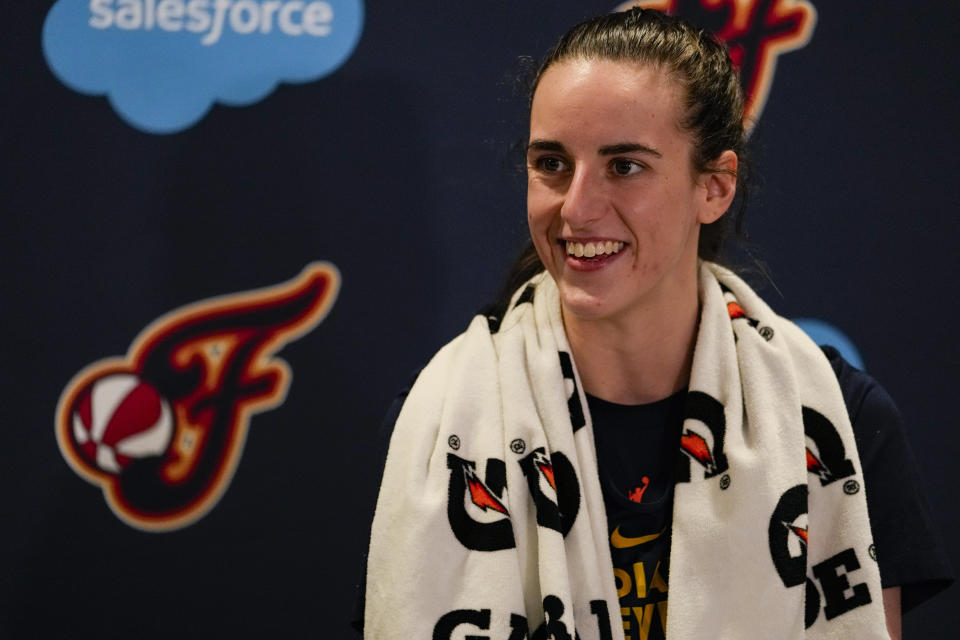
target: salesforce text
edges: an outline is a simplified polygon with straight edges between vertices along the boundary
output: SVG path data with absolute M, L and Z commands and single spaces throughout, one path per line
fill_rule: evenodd
M 218 42 L 226 25 L 236 34 L 271 33 L 275 25 L 282 33 L 292 36 L 305 34 L 313 36 L 327 36 L 330 32 L 334 9 L 325 1 L 304 2 L 300 0 L 266 0 L 260 3 L 253 0 L 90 0 L 90 26 L 97 29 L 117 28 L 127 30 L 152 30 L 156 28 L 170 32 L 184 31 L 206 34 L 201 41 L 205 46 Z

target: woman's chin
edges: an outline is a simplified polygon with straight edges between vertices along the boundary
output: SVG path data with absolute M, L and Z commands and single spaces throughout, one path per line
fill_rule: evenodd
M 558 285 L 562 310 L 565 317 L 572 317 L 582 320 L 598 320 L 611 315 L 613 305 L 610 295 L 595 291 L 589 291 L 582 288 L 573 286 L 567 283 L 560 282 Z

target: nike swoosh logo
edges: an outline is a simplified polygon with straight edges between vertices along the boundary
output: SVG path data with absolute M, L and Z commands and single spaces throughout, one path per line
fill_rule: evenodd
M 621 549 L 638 546 L 656 539 L 664 533 L 665 529 L 653 534 L 636 537 L 627 537 L 620 534 L 618 525 L 611 534 L 611 543 L 613 547 Z

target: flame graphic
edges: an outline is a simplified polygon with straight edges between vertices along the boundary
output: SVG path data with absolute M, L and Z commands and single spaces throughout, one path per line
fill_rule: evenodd
M 474 504 L 484 511 L 489 508 L 508 516 L 507 509 L 486 486 L 479 478 L 473 470 L 465 466 L 464 472 L 471 499 Z
M 769 95 L 779 56 L 806 46 L 811 39 L 817 20 L 816 8 L 807 0 L 629 0 L 618 5 L 617 10 L 625 10 L 635 5 L 678 15 L 712 31 L 727 45 L 733 63 L 739 68 L 745 101 L 744 124 L 750 129 L 759 119 Z
M 157 319 L 134 340 L 125 358 L 106 358 L 83 369 L 65 387 L 57 407 L 55 428 L 60 451 L 75 473 L 102 489 L 109 506 L 120 519 L 136 528 L 152 531 L 167 531 L 189 525 L 211 510 L 228 486 L 239 461 L 252 415 L 282 405 L 293 375 L 288 365 L 273 355 L 285 345 L 315 328 L 331 309 L 339 289 L 340 275 L 333 265 L 321 262 L 308 265 L 299 276 L 285 283 L 253 291 L 217 297 L 180 307 Z M 163 456 L 133 460 L 120 475 L 106 473 L 81 455 L 70 431 L 71 418 L 82 392 L 100 378 L 117 373 L 132 374 L 154 387 L 172 407 L 176 422 L 171 445 Z
M 783 522 L 784 526 L 797 536 L 805 547 L 808 543 L 808 528 L 799 527 L 789 523 Z
M 741 306 L 736 302 L 732 301 L 727 303 L 727 308 L 730 319 L 734 319 L 738 318 L 745 317 L 745 313 Z
M 809 447 L 806 450 L 806 462 L 808 471 L 818 476 L 821 480 L 829 482 L 834 479 L 834 473 L 813 453 Z
M 556 484 L 554 474 L 554 469 L 550 458 L 543 453 L 537 452 L 534 458 L 535 464 L 537 468 L 547 481 L 553 490 L 556 491 Z
M 704 438 L 698 434 L 688 430 L 681 435 L 681 449 L 705 467 L 709 469 L 713 468 L 714 462 L 708 444 Z

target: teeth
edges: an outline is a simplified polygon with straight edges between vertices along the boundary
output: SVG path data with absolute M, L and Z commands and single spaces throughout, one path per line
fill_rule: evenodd
M 605 255 L 603 254 L 612 255 L 618 253 L 623 247 L 625 243 L 616 241 L 595 242 L 579 243 L 581 242 L 566 241 L 566 251 L 568 255 L 572 255 L 578 257 L 591 257 Z

